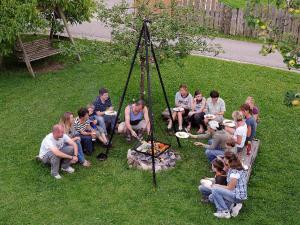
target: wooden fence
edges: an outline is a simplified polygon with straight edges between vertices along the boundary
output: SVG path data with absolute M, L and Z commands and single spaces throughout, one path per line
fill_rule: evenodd
M 258 35 L 257 30 L 247 24 L 247 20 L 245 17 L 246 12 L 245 9 L 232 8 L 222 3 L 218 2 L 218 0 L 181 0 L 180 4 L 184 6 L 188 6 L 189 5 L 194 7 L 197 13 L 199 13 L 199 25 L 208 27 L 216 30 L 225 34 L 236 35 L 248 37 L 257 37 Z M 273 6 L 265 6 L 257 5 L 254 10 L 254 14 L 259 17 L 266 21 L 271 21 L 271 25 L 276 25 L 280 34 L 291 33 L 297 42 L 300 43 L 300 21 L 299 17 L 294 17 L 286 10 L 278 9 Z

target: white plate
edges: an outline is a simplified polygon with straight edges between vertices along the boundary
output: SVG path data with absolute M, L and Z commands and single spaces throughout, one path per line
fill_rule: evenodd
M 184 111 L 184 108 L 180 107 L 175 107 L 177 108 L 173 108 L 173 111 L 177 112 L 181 112 Z
M 185 132 L 176 132 L 175 135 L 179 138 L 188 138 L 189 136 L 189 134 Z
M 213 182 L 207 179 L 202 179 L 201 182 L 202 185 L 209 187 L 211 187 L 213 183 L 211 183 Z
M 203 117 L 208 119 L 211 120 L 212 120 L 216 118 L 216 116 L 212 114 L 207 114 Z
M 233 128 L 236 126 L 234 122 L 226 122 L 228 123 L 223 123 L 224 125 L 225 126 Z
M 223 124 L 228 123 L 234 123 L 234 121 L 233 120 L 225 119 L 223 120 Z
M 113 116 L 118 114 L 117 113 L 116 111 L 115 111 L 105 111 L 105 115 Z

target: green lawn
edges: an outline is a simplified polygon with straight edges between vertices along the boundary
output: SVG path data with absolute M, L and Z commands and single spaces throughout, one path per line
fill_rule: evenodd
M 245 8 L 246 6 L 247 0 L 220 0 L 220 2 L 223 2 L 233 7 L 238 8 Z M 268 4 L 268 0 L 260 0 L 259 2 L 263 4 L 267 4 L 266 5 Z M 276 0 L 269 0 L 270 4 L 275 4 Z
M 238 217 L 230 220 L 218 220 L 212 215 L 215 210 L 213 206 L 201 205 L 197 187 L 200 177 L 211 176 L 203 150 L 193 146 L 191 141 L 182 141 L 183 146 L 179 151 L 183 159 L 174 170 L 158 173 L 158 189 L 154 191 L 151 184 L 151 173 L 127 168 L 126 156 L 129 146 L 123 138 L 116 136 L 109 160 L 105 162 L 98 162 L 95 157 L 102 147 L 97 146 L 95 155 L 87 158 L 93 162 L 92 168 L 85 169 L 77 165 L 75 175 L 62 174 L 64 179 L 58 181 L 51 178 L 49 168 L 40 165 L 34 159 L 39 150 L 41 140 L 50 130 L 52 125 L 57 122 L 64 111 L 76 112 L 78 108 L 92 101 L 97 94 L 98 88 L 104 86 L 109 89 L 114 103 L 118 101 L 126 79 L 129 64 L 100 64 L 95 61 L 95 57 L 83 57 L 83 61 L 78 64 L 72 62 L 66 63 L 64 70 L 39 75 L 36 79 L 31 79 L 24 68 L 15 69 L 8 72 L 1 71 L 0 80 L 0 122 L 1 132 L 0 185 L 0 224 L 123 224 L 237 224 L 298 224 L 300 217 L 300 173 L 299 132 L 300 108 L 288 108 L 282 104 L 284 92 L 288 90 L 300 90 L 300 74 L 286 72 L 255 66 L 227 62 L 198 57 L 189 57 L 185 62 L 185 67 L 180 67 L 172 62 L 162 65 L 161 69 L 169 97 L 173 103 L 173 97 L 180 83 L 187 82 L 191 91 L 200 88 L 206 96 L 212 88 L 219 90 L 227 105 L 227 117 L 242 104 L 247 95 L 253 95 L 261 110 L 261 123 L 258 128 L 257 136 L 262 142 L 249 185 L 249 200 L 245 202 L 244 207 Z M 164 134 L 165 125 L 160 118 L 160 113 L 165 107 L 157 77 L 153 76 L 153 83 L 155 117 L 158 137 L 171 143 L 176 147 L 176 140 Z M 126 101 L 138 95 L 138 68 L 136 68 Z

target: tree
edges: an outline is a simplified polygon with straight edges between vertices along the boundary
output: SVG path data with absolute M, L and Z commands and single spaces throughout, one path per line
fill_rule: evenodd
M 53 32 L 61 31 L 62 27 L 58 21 L 53 19 L 53 14 L 58 7 L 61 7 L 66 15 L 67 21 L 71 23 L 80 23 L 89 20 L 94 11 L 94 4 L 93 0 L 78 0 L 74 1 L 64 0 L 1 0 L 0 3 L 0 64 L 1 67 L 3 57 L 9 55 L 12 51 L 18 35 L 25 33 L 32 33 L 50 26 L 51 22 L 52 24 Z
M 283 35 L 278 31 L 278 27 L 271 21 L 267 19 L 261 18 L 254 13 L 254 7 L 260 0 L 248 0 L 249 13 L 248 16 L 248 23 L 252 26 L 256 27 L 259 32 L 259 37 L 264 41 L 262 48 L 260 52 L 262 55 L 266 55 L 276 51 L 277 50 L 282 55 L 284 63 L 286 64 L 289 69 L 293 68 L 300 69 L 300 46 L 296 41 L 292 34 L 286 33 Z M 276 0 L 277 7 L 284 9 L 294 17 L 300 17 L 300 0 Z
M 30 1 L 14 0 L 1 0 L 0 5 L 1 10 L 0 11 L 0 68 L 2 64 L 3 57 L 11 53 L 18 34 L 23 33 L 35 31 L 36 29 L 44 26 L 45 22 L 42 17 L 39 11 L 36 7 L 37 2 L 34 0 Z
M 105 5 L 104 1 L 100 1 L 97 5 L 98 18 L 112 29 L 112 42 L 110 54 L 122 60 L 127 60 L 131 57 L 135 47 L 139 32 L 142 27 L 143 21 L 146 18 L 152 21 L 150 28 L 156 53 L 159 60 L 164 60 L 172 58 L 179 59 L 188 56 L 193 50 L 198 51 L 209 51 L 217 54 L 220 50 L 220 46 L 209 46 L 207 41 L 209 32 L 204 29 L 199 27 L 197 21 L 197 16 L 193 6 L 187 7 L 179 6 L 176 0 L 171 0 L 169 4 L 166 4 L 161 1 L 137 0 L 135 2 L 134 7 L 130 7 L 127 2 L 123 0 L 120 4 L 114 5 L 111 9 Z M 141 67 L 141 72 L 140 95 L 142 99 L 144 95 L 145 63 L 145 55 L 141 46 L 139 53 L 139 60 Z M 199 33 L 203 34 L 200 37 Z

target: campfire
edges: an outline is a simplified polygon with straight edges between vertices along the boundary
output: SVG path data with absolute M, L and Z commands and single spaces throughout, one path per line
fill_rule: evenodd
M 131 149 L 128 150 L 127 158 L 128 164 L 130 168 L 133 167 L 144 170 L 152 170 L 152 158 L 151 143 L 149 142 L 143 141 L 136 146 Z M 176 161 L 181 159 L 180 155 L 174 150 L 170 149 L 170 145 L 155 141 L 154 144 L 155 167 L 155 171 L 168 170 L 166 169 L 174 168 L 176 164 Z

